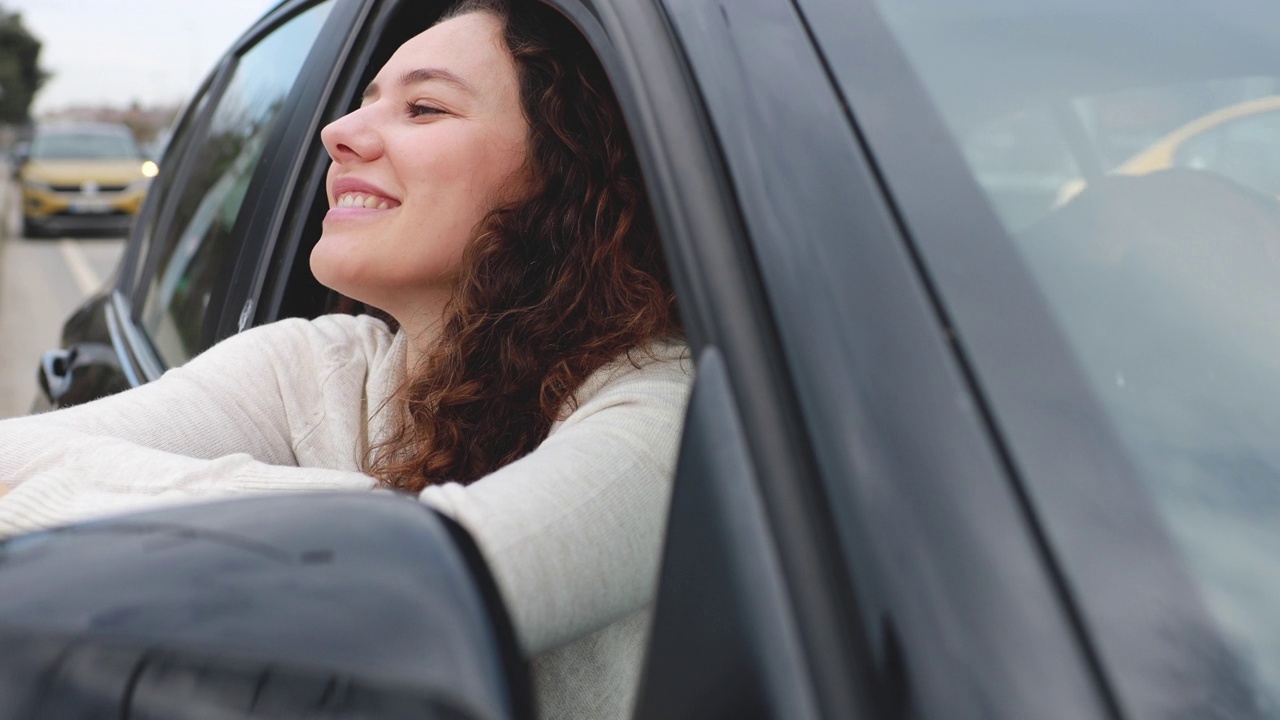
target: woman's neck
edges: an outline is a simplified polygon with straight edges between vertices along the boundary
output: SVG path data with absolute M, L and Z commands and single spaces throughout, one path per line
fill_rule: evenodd
M 437 319 L 435 322 L 429 323 L 410 324 L 400 323 L 400 331 L 406 335 L 405 369 L 406 375 L 410 375 L 419 365 L 423 358 L 433 350 L 438 340 L 443 322 Z

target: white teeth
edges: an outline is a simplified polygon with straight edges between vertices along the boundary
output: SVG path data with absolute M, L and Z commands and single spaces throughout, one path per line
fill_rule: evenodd
M 386 200 L 375 195 L 368 195 L 361 193 L 345 193 L 337 198 L 336 206 L 344 208 L 363 207 L 362 208 L 384 210 L 389 209 L 389 204 Z

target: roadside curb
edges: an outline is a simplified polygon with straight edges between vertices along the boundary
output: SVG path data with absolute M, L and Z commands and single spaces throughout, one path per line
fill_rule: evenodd
M 9 243 L 14 236 L 16 236 L 14 219 L 10 215 L 15 211 L 20 211 L 20 200 L 16 205 L 13 198 L 15 191 L 15 184 L 11 181 L 10 163 L 0 160 L 0 279 L 4 276 L 5 266 L 9 252 Z M 3 294 L 4 288 L 0 288 L 0 294 Z
M 0 199 L 0 242 L 7 240 L 10 235 L 12 227 L 10 214 L 13 190 L 10 180 L 10 171 L 8 162 L 0 162 Z
M 18 195 L 18 185 L 12 178 L 11 166 L 8 162 L 0 160 L 0 245 L 6 240 L 18 237 L 20 225 L 21 199 Z

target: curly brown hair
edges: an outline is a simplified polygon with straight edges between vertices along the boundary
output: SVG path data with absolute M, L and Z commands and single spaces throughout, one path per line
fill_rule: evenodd
M 517 69 L 522 107 L 530 128 L 526 174 L 531 180 L 525 198 L 489 212 L 464 252 L 463 265 L 437 342 L 429 349 L 393 400 L 403 410 L 389 438 L 370 449 L 369 471 L 390 487 L 412 492 L 442 481 L 471 482 L 529 453 L 546 438 L 552 424 L 576 407 L 575 391 L 593 372 L 624 355 L 642 351 L 649 342 L 682 336 L 674 294 L 633 149 L 617 103 L 594 52 L 564 17 L 540 3 L 499 0 L 464 0 L 444 13 L 441 20 L 472 12 L 490 12 L 504 22 L 504 41 Z

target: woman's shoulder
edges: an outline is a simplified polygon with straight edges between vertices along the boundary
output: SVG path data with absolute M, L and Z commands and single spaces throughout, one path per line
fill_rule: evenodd
M 371 315 L 327 314 L 311 319 L 296 317 L 284 318 L 245 330 L 234 337 L 243 341 L 285 343 L 302 341 L 319 345 L 348 343 L 364 341 L 389 343 L 395 334 L 385 322 Z
M 322 315 L 312 319 L 292 318 L 279 321 L 274 324 L 289 323 L 298 323 L 308 331 L 319 337 L 335 343 L 367 341 L 377 343 L 389 343 L 396 333 L 382 320 L 371 315 L 356 315 L 339 313 Z
M 578 408 L 595 404 L 610 404 L 632 401 L 642 398 L 682 406 L 693 378 L 693 357 L 687 345 L 682 339 L 654 341 L 627 351 L 599 369 L 588 378 L 575 394 Z
M 313 331 L 327 343 L 350 346 L 354 345 L 376 354 L 384 353 L 393 343 L 396 333 L 382 320 L 370 315 L 329 314 L 307 321 Z
M 311 319 L 299 318 L 285 318 L 247 330 L 236 336 L 237 342 L 268 345 L 286 353 L 305 353 L 326 355 L 335 352 L 344 355 L 354 352 L 366 355 L 372 358 L 384 354 L 393 344 L 395 334 L 384 321 L 368 315 L 330 314 Z
M 191 361 L 192 368 L 203 368 L 250 362 L 277 368 L 282 373 L 326 377 L 336 372 L 360 378 L 384 367 L 403 367 L 403 361 L 396 363 L 394 355 L 400 351 L 396 333 L 381 319 L 365 315 L 331 314 L 312 319 L 286 318 L 246 330 L 220 343 Z

